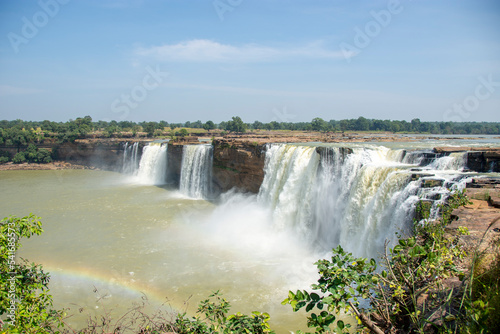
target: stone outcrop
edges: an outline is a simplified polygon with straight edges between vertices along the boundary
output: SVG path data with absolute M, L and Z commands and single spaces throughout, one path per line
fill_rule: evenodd
M 184 145 L 169 144 L 167 150 L 167 175 L 166 179 L 168 184 L 178 187 L 179 186 L 181 170 L 182 165 L 183 149 Z
M 437 147 L 433 150 L 437 154 L 444 155 L 448 155 L 452 153 L 467 152 L 467 164 L 466 166 L 469 170 L 479 172 L 500 172 L 500 149 L 496 148 L 482 147 L 481 148 L 475 147 Z
M 255 143 L 236 141 L 218 140 L 214 140 L 213 144 L 214 148 L 213 155 L 213 178 L 214 186 L 217 191 L 226 191 L 234 187 L 251 192 L 257 193 L 264 179 L 265 145 L 260 145 Z
M 74 164 L 89 166 L 105 169 L 115 169 L 120 166 L 123 158 L 123 142 L 117 141 L 102 141 L 92 142 L 87 140 L 83 141 L 76 140 L 73 144 L 68 142 L 56 145 L 52 147 L 53 155 L 56 160 L 68 162 Z

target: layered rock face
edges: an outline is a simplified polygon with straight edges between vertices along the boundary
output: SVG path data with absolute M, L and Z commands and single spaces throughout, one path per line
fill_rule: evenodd
M 221 192 L 226 191 L 234 187 L 254 193 L 258 192 L 264 178 L 265 150 L 265 145 L 261 145 L 254 143 L 235 141 L 215 140 L 213 143 L 214 148 L 213 155 L 213 180 L 215 189 Z
M 54 146 L 50 148 L 54 152 L 55 159 L 67 162 L 86 166 L 90 166 L 105 169 L 114 169 L 121 165 L 123 157 L 123 143 L 119 141 L 100 141 L 96 142 L 82 141 L 77 141 L 74 143 L 65 143 Z

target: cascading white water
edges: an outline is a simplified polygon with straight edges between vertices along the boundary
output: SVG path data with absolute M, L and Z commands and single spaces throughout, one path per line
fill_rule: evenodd
M 282 228 L 287 225 L 292 226 L 299 230 L 304 230 L 310 215 L 312 200 L 312 194 L 311 189 L 314 185 L 314 181 L 319 161 L 319 157 L 314 147 L 309 147 L 277 144 L 269 146 L 266 154 L 265 169 L 265 177 L 259 191 L 259 201 L 273 207 L 273 219 L 275 226 Z
M 212 162 L 213 158 L 212 153 L 213 150 L 211 145 L 185 145 L 183 148 L 183 154 L 180 179 L 180 191 L 186 195 L 197 199 L 208 198 L 211 194 L 212 170 Z
M 128 174 L 134 174 L 139 166 L 138 153 L 138 142 L 136 142 L 131 145 L 130 146 L 128 142 L 124 144 L 123 157 L 122 168 L 122 172 Z
M 155 143 L 153 142 L 144 147 L 137 172 L 137 177 L 140 183 L 148 185 L 161 185 L 166 183 L 167 151 L 168 144 L 164 143 Z
M 428 167 L 432 169 L 439 170 L 451 170 L 460 171 L 464 169 L 467 163 L 467 152 L 457 152 L 455 153 L 451 153 L 450 155 L 441 157 L 433 161 Z
M 414 195 L 418 189 L 417 185 L 410 182 L 410 177 L 401 164 L 394 162 L 394 152 L 382 147 L 374 148 L 355 148 L 351 154 L 341 153 L 338 148 L 330 148 L 332 159 L 321 158 L 321 167 L 317 180 L 315 204 L 316 208 L 312 226 L 313 230 L 312 236 L 316 243 L 325 248 L 340 244 L 350 251 L 363 256 L 372 256 L 380 251 L 386 239 L 394 240 L 395 232 L 408 230 L 408 218 L 411 218 L 413 204 L 418 200 Z
M 290 229 L 305 239 L 314 247 L 321 250 L 326 250 L 340 244 L 346 249 L 358 256 L 375 257 L 382 251 L 386 239 L 393 243 L 396 239 L 396 232 L 405 233 L 409 231 L 414 215 L 415 206 L 420 199 L 432 194 L 449 192 L 445 187 L 439 187 L 424 189 L 420 187 L 422 181 L 418 178 L 412 180 L 412 165 L 401 163 L 403 153 L 399 150 L 391 150 L 382 146 L 360 146 L 351 148 L 329 147 L 314 147 L 283 144 L 273 144 L 268 146 L 266 154 L 265 175 L 258 197 L 260 203 L 271 207 L 273 224 L 276 229 Z M 453 182 L 453 176 L 447 176 L 447 182 Z

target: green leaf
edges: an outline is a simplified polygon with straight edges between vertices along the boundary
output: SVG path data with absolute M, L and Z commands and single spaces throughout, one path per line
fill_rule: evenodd
M 316 302 L 320 300 L 320 299 L 319 295 L 315 293 L 311 293 L 310 296 L 312 300 Z
M 306 308 L 306 312 L 308 312 L 312 310 L 314 308 L 315 304 L 315 303 L 312 302 L 308 304 Z

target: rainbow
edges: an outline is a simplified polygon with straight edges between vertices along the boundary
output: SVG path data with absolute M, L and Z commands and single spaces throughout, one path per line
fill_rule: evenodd
M 168 299 L 165 295 L 165 291 L 159 288 L 138 280 L 134 280 L 132 275 L 125 277 L 118 275 L 113 276 L 96 268 L 70 267 L 62 267 L 47 262 L 43 266 L 45 272 L 50 272 L 51 280 L 49 284 L 56 304 L 62 304 L 58 297 L 62 297 L 65 288 L 61 286 L 67 284 L 66 288 L 74 293 L 81 290 L 83 294 L 88 294 L 88 299 L 92 299 L 94 293 L 107 290 L 112 291 L 113 296 L 119 295 L 120 307 L 132 307 L 134 302 L 147 300 L 149 305 L 156 307 L 164 306 L 166 311 L 173 313 L 177 313 L 186 308 L 183 302 Z M 75 299 L 81 297 L 80 293 Z M 68 305 L 60 305 L 63 307 L 68 307 Z M 124 298 L 127 303 L 122 303 Z M 67 299 L 67 293 L 64 294 Z

